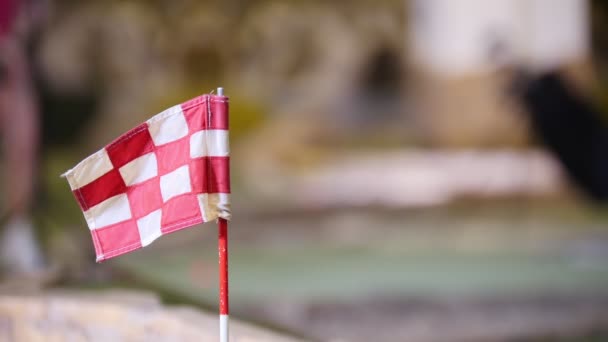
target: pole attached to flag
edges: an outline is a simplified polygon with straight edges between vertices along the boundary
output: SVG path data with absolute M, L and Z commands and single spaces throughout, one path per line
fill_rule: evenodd
M 228 252 L 227 229 L 227 220 L 220 218 L 218 221 L 219 241 L 218 239 L 219 259 L 219 302 L 220 324 L 220 342 L 228 342 L 228 322 L 229 316 L 228 271 Z
M 227 234 L 228 222 L 223 218 L 218 218 L 218 246 L 219 268 L 219 316 L 220 314 L 219 328 L 220 342 L 228 342 L 229 340 L 228 330 L 229 312 L 229 297 L 228 274 L 228 241 Z M 218 86 L 217 91 L 217 95 L 222 96 L 224 95 L 224 89 Z

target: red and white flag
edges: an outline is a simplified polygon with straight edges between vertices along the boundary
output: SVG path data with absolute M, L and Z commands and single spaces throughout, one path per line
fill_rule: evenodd
M 64 174 L 83 212 L 92 235 L 98 261 L 102 261 L 146 246 L 162 235 L 219 218 L 230 219 L 230 200 L 228 125 L 228 97 L 215 95 L 203 95 L 184 103 L 169 108 L 129 131 L 99 151 L 88 157 Z

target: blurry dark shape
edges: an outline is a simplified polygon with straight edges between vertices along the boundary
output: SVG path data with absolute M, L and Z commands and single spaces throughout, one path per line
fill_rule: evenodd
M 600 74 L 600 78 L 606 78 L 608 75 L 608 34 L 606 34 L 608 27 L 608 2 L 604 0 L 593 0 L 591 3 L 592 7 L 591 16 L 591 24 L 592 22 L 591 31 L 591 39 L 592 37 L 591 45 L 593 48 L 593 59 Z
M 358 82 L 358 88 L 354 100 L 354 106 L 349 106 L 347 111 L 358 120 L 358 123 L 365 125 L 372 123 L 382 123 L 398 117 L 402 111 L 401 105 L 402 85 L 402 81 L 404 78 L 399 52 L 391 46 L 383 46 L 371 53 L 363 67 Z
M 564 79 L 556 72 L 549 72 L 538 76 L 532 76 L 521 72 L 515 82 L 515 88 L 530 116 L 533 128 L 540 138 L 559 159 L 572 179 L 597 201 L 608 201 L 608 127 L 592 104 L 570 88 Z
M 58 92 L 54 90 L 52 86 L 40 78 L 37 78 L 35 82 L 42 114 L 42 136 L 43 148 L 52 146 L 74 144 L 80 136 L 78 136 L 84 129 L 94 118 L 101 100 L 101 93 L 99 89 L 87 88 L 79 89 L 78 92 Z
M 4 82 L 5 82 L 6 78 L 8 74 L 7 66 L 3 63 L 0 63 L 0 84 Z
M 398 53 L 389 47 L 385 47 L 378 50 L 370 59 L 369 63 L 363 74 L 363 85 L 366 93 L 381 94 L 387 94 L 393 96 L 399 96 L 402 76 L 401 67 L 401 62 L 399 58 Z

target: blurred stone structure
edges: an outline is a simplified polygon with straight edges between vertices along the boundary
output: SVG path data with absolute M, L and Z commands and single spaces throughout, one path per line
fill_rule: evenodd
M 191 96 L 210 91 L 221 83 L 243 113 L 250 114 L 249 107 L 263 107 L 263 113 L 315 117 L 344 124 L 369 121 L 381 116 L 374 104 L 388 102 L 381 96 L 370 96 L 370 89 L 397 89 L 402 81 L 404 15 L 402 1 L 393 0 L 378 4 L 374 1 L 361 0 L 344 5 L 322 2 L 253 1 L 242 4 L 206 1 L 109 2 L 57 0 L 53 17 L 41 38 L 38 60 L 43 81 L 54 95 L 93 93 L 99 97 L 96 120 L 86 134 L 88 140 L 97 146 L 163 108 Z M 393 90 L 391 111 L 400 115 L 400 91 Z M 235 115 L 233 121 L 235 128 L 244 117 Z
M 60 292 L 32 295 L 0 295 L 0 340 L 8 342 L 27 341 L 31 342 L 44 341 L 215 341 L 219 339 L 217 315 L 211 315 L 188 307 L 164 307 L 153 294 L 114 290 L 103 293 L 69 292 Z M 263 341 L 268 342 L 294 342 L 298 340 L 264 330 L 235 320 L 231 325 L 231 340 L 245 342 Z
M 317 140 L 355 140 L 364 134 L 366 142 L 389 140 L 396 146 L 420 141 L 440 146 L 509 146 L 527 144 L 527 128 L 516 107 L 506 97 L 505 67 L 525 67 L 537 70 L 558 67 L 569 68 L 582 75 L 589 67 L 589 6 L 587 0 L 499 0 L 491 3 L 481 0 L 420 0 L 354 1 L 348 3 L 259 1 L 228 3 L 207 1 L 107 2 L 57 0 L 55 13 L 42 38 L 39 60 L 47 86 L 55 92 L 94 92 L 99 98 L 97 111 L 100 115 L 86 135 L 97 146 L 168 105 L 223 85 L 245 115 L 233 118 L 236 128 L 266 114 L 312 125 L 310 134 Z
M 575 74 L 584 74 L 589 65 L 590 20 L 587 0 L 500 0 L 496 1 L 472 0 L 455 1 L 445 0 L 408 0 L 409 16 L 408 43 L 412 69 L 416 70 L 412 99 L 416 102 L 416 113 L 430 140 L 440 145 L 473 146 L 520 145 L 526 142 L 528 134 L 525 122 L 514 105 L 508 101 L 504 69 L 522 68 L 535 72 L 556 69 L 571 69 Z

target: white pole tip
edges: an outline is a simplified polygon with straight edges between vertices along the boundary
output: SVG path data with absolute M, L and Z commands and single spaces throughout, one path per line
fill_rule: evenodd
M 227 315 L 221 314 L 220 317 L 220 342 L 228 342 L 229 340 L 229 335 L 228 330 L 229 332 L 228 324 L 229 316 Z
M 218 87 L 217 90 L 217 95 L 222 96 L 224 95 L 224 88 L 222 87 Z

